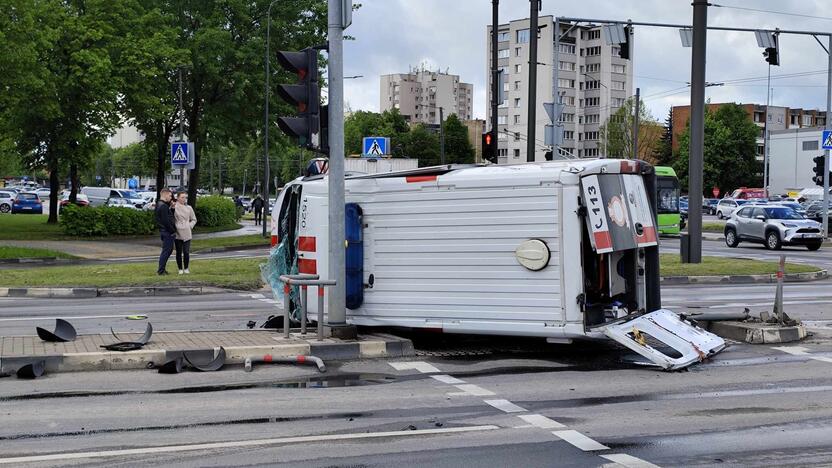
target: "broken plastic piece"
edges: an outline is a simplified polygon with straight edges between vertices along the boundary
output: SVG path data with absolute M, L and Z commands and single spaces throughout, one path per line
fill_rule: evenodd
M 318 367 L 319 372 L 325 372 L 326 368 L 323 360 L 315 356 L 301 355 L 293 356 L 277 357 L 270 355 L 265 355 L 261 356 L 255 356 L 247 357 L 245 361 L 245 368 L 246 372 L 250 372 L 252 369 L 252 363 L 286 363 L 309 364 L 313 364 Z
M 177 356 L 177 357 L 166 362 L 161 366 L 158 367 L 158 372 L 164 374 L 179 374 L 182 370 L 184 361 L 182 356 Z
M 122 352 L 140 349 L 148 343 L 153 331 L 151 323 L 148 323 L 144 334 L 136 341 L 124 341 L 116 334 L 112 328 L 111 329 L 112 334 L 119 342 L 108 345 L 101 345 L 101 347 L 110 351 L 120 351 Z
M 74 327 L 68 322 L 62 319 L 56 319 L 56 322 L 54 332 L 51 332 L 40 327 L 36 327 L 37 334 L 43 341 L 52 342 L 66 342 L 73 341 L 77 338 L 77 333 Z
M 40 360 L 24 365 L 17 370 L 17 377 L 24 379 L 33 379 L 37 378 L 41 376 L 45 373 L 45 360 Z
M 207 372 L 216 371 L 222 368 L 225 362 L 226 356 L 226 352 L 224 348 L 220 347 L 217 355 L 214 359 L 209 362 L 205 363 L 196 363 L 190 358 L 189 358 L 187 353 L 184 353 L 184 358 L 188 363 L 192 367 L 198 370 L 203 372 Z

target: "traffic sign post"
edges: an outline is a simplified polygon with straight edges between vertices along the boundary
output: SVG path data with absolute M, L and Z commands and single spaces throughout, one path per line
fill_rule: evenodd
M 173 167 L 178 167 L 180 170 L 180 175 L 179 186 L 180 190 L 184 187 L 185 173 L 185 168 L 194 168 L 195 157 L 194 144 L 186 141 L 172 142 L 171 149 L 171 163 Z
M 385 137 L 363 137 L 362 156 L 367 157 L 377 157 L 387 155 L 389 154 L 390 144 L 390 139 Z

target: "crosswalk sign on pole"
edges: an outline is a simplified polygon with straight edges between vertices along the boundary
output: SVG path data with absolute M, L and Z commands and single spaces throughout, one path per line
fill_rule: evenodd
M 171 148 L 171 165 L 189 165 L 191 161 L 190 160 L 190 147 L 188 142 L 173 142 Z
M 822 149 L 827 150 L 832 150 L 832 130 L 824 130 L 822 133 Z
M 362 151 L 362 155 L 372 157 L 381 157 L 390 154 L 390 147 L 389 138 L 385 137 L 365 137 L 363 140 Z

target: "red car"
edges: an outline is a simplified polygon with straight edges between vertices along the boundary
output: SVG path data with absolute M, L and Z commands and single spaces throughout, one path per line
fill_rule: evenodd
M 89 201 L 87 195 L 82 194 L 78 193 L 76 197 L 75 205 L 84 207 L 89 205 Z M 69 194 L 65 194 L 61 199 L 59 203 L 60 206 L 66 206 L 70 204 L 69 198 Z

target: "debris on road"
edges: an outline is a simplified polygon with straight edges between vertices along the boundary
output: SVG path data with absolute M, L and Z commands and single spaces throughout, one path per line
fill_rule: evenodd
M 315 356 L 303 355 L 284 357 L 277 357 L 270 355 L 263 355 L 265 356 L 247 357 L 245 361 L 245 372 L 252 372 L 252 363 L 285 363 L 308 364 L 315 364 L 320 372 L 326 372 L 326 368 L 323 360 Z
M 99 347 L 112 351 L 118 351 L 122 352 L 136 350 L 140 349 L 148 343 L 153 332 L 152 324 L 148 323 L 144 335 L 136 341 L 127 341 L 123 340 L 116 334 L 112 328 L 111 329 L 112 334 L 119 342 L 108 345 L 102 345 Z
M 19 368 L 16 373 L 18 378 L 25 379 L 34 379 L 42 376 L 45 372 L 46 360 L 38 360 L 31 363 L 25 365 Z
M 224 348 L 220 347 L 216 357 L 206 363 L 194 362 L 195 358 L 189 356 L 187 352 L 183 353 L 183 356 L 186 362 L 193 368 L 203 372 L 211 372 L 219 370 L 224 366 L 226 358 L 226 352 Z
M 50 342 L 68 342 L 73 341 L 77 338 L 77 333 L 75 329 L 68 321 L 58 318 L 57 317 L 54 332 L 49 331 L 40 327 L 36 327 L 37 334 L 43 341 Z

